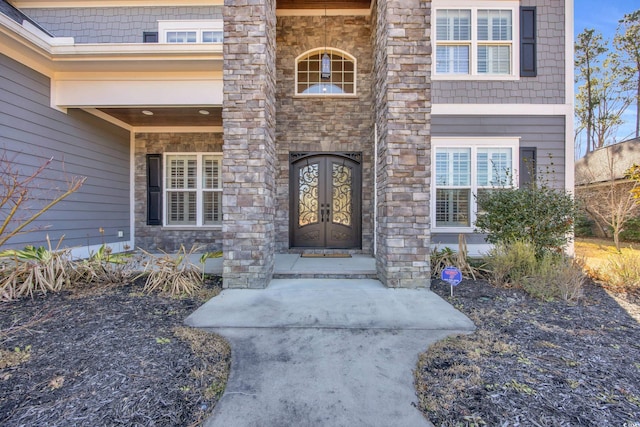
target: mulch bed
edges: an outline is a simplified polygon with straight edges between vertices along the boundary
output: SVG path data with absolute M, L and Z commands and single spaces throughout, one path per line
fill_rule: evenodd
M 222 351 L 217 354 L 199 355 L 194 352 L 189 342 L 176 334 L 176 328 L 183 326 L 183 320 L 203 302 L 193 298 L 180 299 L 141 293 L 142 285 L 138 283 L 115 287 L 53 294 L 0 303 L 0 426 L 182 426 L 195 425 L 209 414 L 225 386 L 215 383 L 211 393 L 211 378 L 204 372 L 214 364 L 219 371 L 228 372 L 229 354 L 223 351 L 229 347 L 222 339 L 212 334 L 211 339 Z M 219 286 L 219 279 L 209 280 L 207 287 Z
M 465 281 L 456 288 L 451 299 L 449 284 L 435 280 L 432 289 L 472 319 L 478 328 L 474 334 L 452 338 L 436 344 L 422 355 L 415 374 L 420 410 L 437 426 L 628 426 L 640 427 L 640 331 L 639 300 L 637 295 L 625 294 L 612 295 L 594 284 L 586 285 L 582 300 L 573 306 L 564 302 L 543 302 L 533 299 L 518 289 L 496 288 L 483 281 Z

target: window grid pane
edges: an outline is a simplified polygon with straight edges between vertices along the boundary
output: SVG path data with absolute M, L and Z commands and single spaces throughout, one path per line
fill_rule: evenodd
M 167 187 L 171 189 L 196 189 L 197 161 L 195 156 L 168 156 L 167 181 Z
M 469 54 L 470 50 L 468 45 L 441 45 L 436 48 L 436 73 L 455 74 L 469 74 Z
M 168 31 L 166 35 L 167 43 L 195 43 L 197 36 L 197 31 Z
M 478 67 L 477 72 L 480 74 L 510 74 L 511 70 L 511 46 L 493 45 L 480 45 L 478 48 Z
M 436 31 L 436 40 L 445 40 L 452 41 L 464 40 L 468 41 L 471 40 L 471 10 L 437 10 Z
M 203 157 L 203 189 L 221 189 L 221 172 L 220 163 L 219 159 L 209 156 Z
M 471 153 L 469 148 L 447 148 L 445 149 L 437 149 L 436 154 L 436 186 L 469 186 L 471 183 Z
M 476 157 L 477 161 L 477 185 L 480 187 L 499 187 L 508 186 L 512 184 L 511 180 L 513 172 L 512 167 L 512 150 L 509 148 L 478 148 Z
M 436 227 L 448 226 L 453 227 L 466 227 L 470 226 L 470 189 L 436 189 Z
M 214 225 L 222 223 L 222 191 L 205 191 L 203 194 L 203 225 Z
M 478 40 L 485 41 L 512 41 L 512 15 L 510 10 L 479 10 L 478 13 L 477 36 Z
M 172 191 L 168 193 L 167 201 L 168 221 L 168 225 L 196 225 L 196 215 L 197 211 L 196 198 L 196 192 L 190 191 L 186 191 L 180 192 Z
M 223 41 L 223 32 L 221 31 L 203 31 L 202 36 L 202 42 L 205 43 L 222 43 Z
M 351 94 L 355 93 L 355 65 L 353 61 L 328 48 L 326 52 L 329 56 L 331 64 L 331 73 L 329 78 L 323 79 L 320 72 L 322 57 L 326 50 L 317 51 L 304 58 L 300 59 L 296 65 L 297 71 L 298 84 L 296 89 L 298 94 Z

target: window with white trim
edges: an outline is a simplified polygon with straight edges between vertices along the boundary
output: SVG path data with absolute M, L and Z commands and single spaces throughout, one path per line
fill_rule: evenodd
M 165 43 L 223 43 L 223 23 L 221 20 L 215 21 L 187 20 L 185 21 L 158 21 L 158 27 L 160 42 Z
M 222 187 L 221 168 L 222 156 L 217 154 L 203 153 L 167 153 L 165 157 L 164 189 L 165 211 L 165 226 L 209 226 L 222 225 Z
M 333 96 L 338 95 L 356 95 L 356 59 L 348 53 L 338 49 L 330 48 L 318 48 L 304 53 L 296 58 L 295 83 L 296 87 L 295 91 L 296 95 L 325 96 L 329 95 Z M 325 54 L 328 56 L 330 72 L 322 69 L 322 61 Z
M 487 139 L 483 138 L 461 139 L 445 139 L 434 139 L 432 148 L 435 171 L 432 180 L 433 202 L 432 211 L 435 228 L 442 229 L 451 228 L 459 231 L 460 228 L 472 229 L 477 213 L 476 196 L 484 192 L 514 186 L 514 165 L 517 165 L 518 146 L 519 142 L 517 138 L 507 138 Z
M 477 79 L 516 78 L 519 55 L 516 40 L 518 33 L 517 11 L 519 3 L 501 2 L 496 6 L 497 2 L 485 1 L 476 6 L 456 7 L 456 1 L 446 2 L 446 7 L 435 8 L 435 22 L 433 39 L 435 43 L 434 77 L 441 77 L 466 79 L 471 78 Z

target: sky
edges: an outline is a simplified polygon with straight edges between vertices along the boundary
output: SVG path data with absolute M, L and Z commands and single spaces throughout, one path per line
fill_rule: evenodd
M 612 42 L 619 21 L 626 14 L 634 11 L 640 9 L 640 0 L 574 0 L 574 32 L 576 36 L 586 28 L 592 28 L 602 33 L 604 40 L 608 39 Z M 623 118 L 625 124 L 619 129 L 616 141 L 622 141 L 634 136 L 636 107 L 632 106 L 626 112 Z

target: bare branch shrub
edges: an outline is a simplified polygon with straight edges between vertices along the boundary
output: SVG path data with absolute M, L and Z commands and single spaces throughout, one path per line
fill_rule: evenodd
M 5 151 L 0 157 L 0 249 L 13 237 L 42 229 L 42 227 L 30 227 L 34 221 L 51 208 L 71 194 L 79 190 L 85 181 L 87 177 L 70 177 L 66 179 L 66 189 L 43 189 L 38 187 L 38 180 L 43 178 L 43 173 L 51 164 L 54 158 L 50 158 L 28 175 L 19 169 L 15 158 L 9 158 Z M 40 202 L 41 197 L 36 194 L 42 192 L 49 193 L 44 201 Z

